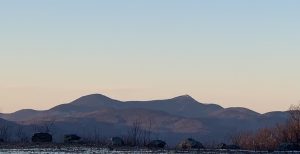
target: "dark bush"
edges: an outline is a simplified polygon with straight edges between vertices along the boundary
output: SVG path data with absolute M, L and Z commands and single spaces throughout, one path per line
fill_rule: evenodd
M 181 142 L 177 145 L 177 148 L 182 149 L 203 149 L 205 148 L 200 142 L 195 140 L 191 138 L 189 138 Z
M 52 142 L 52 135 L 51 135 L 48 133 L 35 133 L 32 137 L 32 142 L 36 142 L 34 143 L 41 142 Z
M 80 137 L 75 134 L 68 134 L 70 135 L 65 135 L 64 138 L 64 142 L 67 143 L 76 143 L 80 141 L 81 139 L 81 137 Z
M 152 140 L 148 145 L 149 148 L 164 148 L 166 146 L 166 142 L 165 142 L 161 140 Z
M 119 137 L 112 137 L 110 140 L 110 141 L 109 145 L 112 146 L 117 147 L 124 146 L 125 145 L 123 139 Z

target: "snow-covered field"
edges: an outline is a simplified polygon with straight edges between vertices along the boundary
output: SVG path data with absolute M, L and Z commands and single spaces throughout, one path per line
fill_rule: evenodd
M 72 154 L 70 153 L 91 154 L 118 154 L 122 153 L 127 154 L 135 154 L 152 153 L 159 154 L 186 153 L 195 153 L 213 154 L 217 153 L 226 154 L 242 154 L 246 153 L 250 154 L 259 153 L 269 153 L 267 152 L 262 152 L 246 151 L 242 151 L 222 150 L 210 150 L 190 151 L 185 151 L 165 150 L 157 150 L 153 151 L 153 150 L 144 149 L 132 150 L 134 149 L 128 150 L 111 150 L 104 148 L 85 148 L 81 147 L 75 148 L 77 147 L 74 147 L 70 148 L 39 148 L 19 149 L 0 149 L 0 153 L 7 154 L 58 154 Z M 300 152 L 273 152 L 276 153 L 296 153 L 300 153 Z
M 21 154 L 25 153 L 32 154 L 47 154 L 51 153 L 56 154 L 69 154 L 73 153 L 84 154 L 94 154 L 92 153 L 98 154 L 96 153 L 104 154 L 113 153 L 111 154 L 117 153 L 115 154 L 124 153 L 129 154 L 151 153 L 169 153 L 166 151 L 161 151 L 163 150 L 158 151 L 144 150 L 111 150 L 104 148 L 85 148 L 79 147 L 81 148 L 76 148 L 72 147 L 74 148 L 62 148 L 58 149 L 48 148 L 41 149 L 39 148 L 21 149 L 0 149 L 0 153 L 7 154 Z

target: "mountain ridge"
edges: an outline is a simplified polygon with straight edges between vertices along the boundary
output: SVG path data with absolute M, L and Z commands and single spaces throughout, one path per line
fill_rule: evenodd
M 20 110 L 16 112 L 8 114 L 2 114 L 0 118 L 20 124 L 32 125 L 35 124 L 42 124 L 48 121 L 55 121 L 59 127 L 60 133 L 76 133 L 81 134 L 80 130 L 87 129 L 86 127 L 105 127 L 105 134 L 113 134 L 119 132 L 126 132 L 125 130 L 130 128 L 137 119 L 146 125 L 148 121 L 153 121 L 153 131 L 167 138 L 174 138 L 175 135 L 177 138 L 188 137 L 193 134 L 206 139 L 212 139 L 225 138 L 229 134 L 237 131 L 254 130 L 264 127 L 274 126 L 287 120 L 288 114 L 285 112 L 274 111 L 262 114 L 256 112 L 246 108 L 238 107 L 224 108 L 216 104 L 207 104 L 201 103 L 188 95 L 183 95 L 167 99 L 142 101 L 121 101 L 113 99 L 101 94 L 92 94 L 83 96 L 68 103 L 58 105 L 47 110 L 40 111 L 29 109 Z
M 103 98 L 108 100 L 117 102 L 122 103 L 126 103 L 131 102 L 129 103 L 138 102 L 142 103 L 145 102 L 153 102 L 167 100 L 182 100 L 186 99 L 193 100 L 191 101 L 186 101 L 189 102 L 196 102 L 200 104 L 204 104 L 195 99 L 191 96 L 187 94 L 181 95 L 174 97 L 166 99 L 160 99 L 142 100 L 137 100 L 131 101 L 133 100 L 126 101 L 122 101 L 115 99 L 109 97 L 105 95 L 97 93 L 92 94 L 86 95 L 80 97 L 76 99 L 71 101 L 71 102 L 58 105 L 55 106 L 49 109 L 49 110 L 61 105 L 65 105 L 73 103 L 78 103 L 76 102 L 86 98 L 94 97 Z M 21 109 L 14 112 L 8 113 L 0 113 L 3 114 L 11 114 L 21 112 L 30 112 L 28 111 L 39 112 L 45 111 L 48 109 L 43 110 L 29 109 Z M 256 112 L 256 111 L 249 109 L 245 107 L 230 107 L 224 108 L 222 107 L 223 109 L 236 108 L 251 110 L 251 111 Z M 286 112 L 284 111 L 271 111 L 263 113 L 258 113 L 261 114 L 266 114 L 274 112 Z M 221 107 L 220 105 L 212 103 L 205 103 L 205 105 L 216 105 Z

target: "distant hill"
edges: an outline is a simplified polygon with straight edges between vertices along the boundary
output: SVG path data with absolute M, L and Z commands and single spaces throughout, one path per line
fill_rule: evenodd
M 100 94 L 94 94 L 81 97 L 67 104 L 62 104 L 45 111 L 39 111 L 28 109 L 9 114 L 2 114 L 1 117 L 7 120 L 26 125 L 41 124 L 48 121 L 53 121 L 56 126 L 56 134 L 71 133 L 86 135 L 96 129 L 101 129 L 101 133 L 105 136 L 114 135 L 124 135 L 134 122 L 139 121 L 145 128 L 151 122 L 151 130 L 155 133 L 157 138 L 162 138 L 171 142 L 175 142 L 182 138 L 192 136 L 204 141 L 213 140 L 227 140 L 229 136 L 239 131 L 254 130 L 263 127 L 276 125 L 274 124 L 285 122 L 288 117 L 287 112 L 273 112 L 261 114 L 245 108 L 224 108 L 215 104 L 204 104 L 197 101 L 190 96 L 186 95 L 180 96 L 174 98 L 162 100 L 142 101 L 129 101 L 125 102 L 116 100 Z

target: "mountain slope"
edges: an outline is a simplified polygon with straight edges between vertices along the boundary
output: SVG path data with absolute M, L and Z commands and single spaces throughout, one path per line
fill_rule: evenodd
M 105 134 L 112 134 L 118 132 L 122 134 L 135 123 L 134 122 L 139 121 L 145 128 L 150 121 L 152 126 L 152 131 L 160 134 L 170 139 L 175 136 L 186 137 L 197 134 L 199 137 L 212 140 L 229 137 L 228 135 L 240 130 L 254 130 L 262 127 L 275 125 L 277 123 L 284 122 L 289 115 L 285 112 L 272 112 L 264 114 L 260 114 L 245 108 L 224 108 L 215 104 L 206 104 L 200 103 L 188 95 L 179 96 L 174 98 L 163 100 L 141 101 L 119 101 L 100 94 L 94 94 L 81 97 L 69 103 L 56 106 L 48 110 L 43 111 L 27 110 L 22 110 L 9 114 L 2 114 L 2 118 L 24 124 L 29 125 L 47 122 L 48 121 L 54 121 L 62 132 L 70 132 L 75 131 L 79 134 L 85 126 L 94 127 L 96 126 L 105 127 Z
M 104 108 L 125 109 L 147 109 L 152 110 L 163 111 L 174 115 L 178 115 L 188 117 L 199 117 L 204 116 L 211 112 L 217 111 L 223 109 L 222 107 L 214 104 L 203 104 L 198 102 L 191 97 L 187 95 L 180 96 L 170 99 L 163 100 L 141 101 L 130 101 L 124 102 L 112 99 L 100 94 L 94 94 L 92 95 L 84 96 L 68 104 L 59 105 L 49 110 L 54 111 L 59 111 L 70 112 L 74 111 L 79 112 L 87 112 L 94 111 L 100 108 Z
M 171 99 L 163 100 L 145 101 L 139 102 L 141 101 L 133 101 L 125 102 L 126 104 L 125 108 L 141 108 L 146 109 L 163 111 L 171 114 L 186 117 L 190 117 L 197 118 L 201 117 L 206 116 L 211 112 L 213 112 L 224 109 L 221 106 L 213 104 L 203 104 L 198 102 L 194 99 L 191 97 L 187 95 L 182 95 L 184 96 L 179 96 Z

